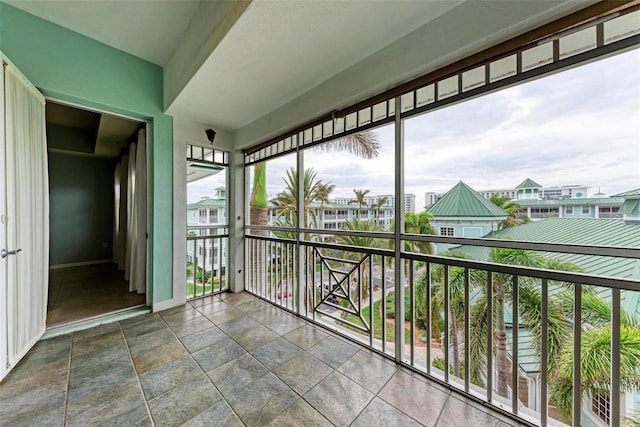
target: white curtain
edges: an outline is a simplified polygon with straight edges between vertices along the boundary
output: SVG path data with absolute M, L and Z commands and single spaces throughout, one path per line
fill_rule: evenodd
M 147 230 L 146 217 L 147 219 L 146 204 L 146 136 L 145 131 L 141 129 L 138 133 L 137 144 L 132 144 L 130 150 L 135 152 L 134 170 L 131 174 L 133 191 L 131 242 L 130 261 L 130 272 L 129 276 L 130 286 L 130 291 L 135 291 L 140 294 L 145 292 L 146 284 L 146 255 L 147 243 L 146 238 Z
M 118 226 L 117 230 L 117 241 L 113 243 L 116 247 L 116 261 L 119 270 L 124 271 L 125 267 L 127 240 L 127 187 L 128 163 L 128 155 L 123 155 L 120 160 L 116 168 L 119 172 L 117 179 L 118 184 L 117 207 L 118 210 L 116 214 L 118 217 L 117 222 Z
M 116 167 L 114 174 L 115 205 L 114 210 L 114 262 L 117 262 L 119 269 L 124 271 L 125 280 L 129 280 L 129 291 L 143 294 L 146 290 L 147 223 L 146 193 L 146 136 L 145 129 L 140 129 L 137 135 L 137 142 L 130 144 L 128 155 L 123 155 Z
M 120 227 L 120 168 L 121 166 L 119 161 L 116 165 L 114 173 L 114 213 L 112 254 L 113 263 L 118 264 L 118 243 Z
M 136 225 L 135 202 L 136 150 L 136 144 L 132 143 L 129 147 L 128 172 L 127 176 L 126 221 L 127 226 L 126 239 L 126 249 L 124 275 L 125 280 L 130 280 L 131 263 L 133 256 L 133 248 L 136 243 L 137 234 Z M 129 291 L 133 291 L 134 290 L 130 281 Z
M 49 208 L 47 155 L 45 121 L 45 102 L 43 96 L 13 66 L 7 65 L 4 73 L 5 91 L 6 163 L 7 231 L 7 250 L 23 249 L 20 253 L 6 258 L 7 276 L 8 362 L 13 366 L 43 334 L 46 326 L 46 315 L 48 284 L 49 246 Z

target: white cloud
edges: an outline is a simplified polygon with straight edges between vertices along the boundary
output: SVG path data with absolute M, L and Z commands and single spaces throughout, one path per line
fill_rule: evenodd
M 594 194 L 599 188 L 609 194 L 640 187 L 640 50 L 635 50 L 564 72 L 559 73 L 407 120 L 405 124 L 405 192 L 417 194 L 417 207 L 423 206 L 425 191 L 446 191 L 461 179 L 476 189 L 512 188 L 526 178 L 531 178 L 544 186 L 578 184 L 589 186 Z M 353 189 L 369 189 L 372 194 L 394 194 L 394 128 L 390 125 L 376 130 L 382 144 L 379 157 L 371 160 L 360 159 L 347 153 L 304 150 L 304 167 L 318 170 L 318 179 L 335 184 L 334 196 L 353 196 Z M 268 162 L 268 193 L 273 196 L 284 187 L 282 180 L 285 169 L 296 165 L 294 155 Z

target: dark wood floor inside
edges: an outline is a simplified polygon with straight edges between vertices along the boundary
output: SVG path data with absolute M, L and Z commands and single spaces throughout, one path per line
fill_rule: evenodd
M 85 266 L 73 267 L 50 270 L 47 318 L 47 327 L 81 320 L 145 304 L 145 294 L 139 295 L 135 292 L 129 292 L 129 283 L 124 280 L 124 273 L 118 270 L 114 264 L 107 263 Z

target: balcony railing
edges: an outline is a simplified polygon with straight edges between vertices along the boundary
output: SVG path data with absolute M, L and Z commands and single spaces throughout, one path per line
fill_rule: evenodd
M 560 217 L 558 211 L 552 211 L 550 212 L 533 212 L 529 215 L 532 219 L 549 218 L 556 218 Z
M 187 298 L 193 298 L 221 292 L 228 290 L 227 265 L 227 250 L 229 242 L 228 226 L 187 226 L 187 267 L 186 294 Z
M 616 212 L 600 212 L 598 217 L 601 219 L 618 219 L 623 218 L 623 214 Z
M 609 322 L 611 373 L 603 387 L 609 390 L 620 390 L 621 297 L 637 298 L 640 281 L 555 270 L 381 249 L 268 237 L 246 236 L 247 291 L 285 309 L 345 336 L 485 405 L 525 422 L 538 425 L 580 425 L 581 411 L 589 409 L 581 389 L 585 385 L 580 366 L 583 333 L 593 327 L 582 300 L 593 294 L 603 295 L 611 314 Z M 468 239 L 466 245 L 496 247 L 624 258 L 638 258 L 638 250 L 492 240 Z M 563 386 L 569 388 L 570 418 L 560 416 L 551 395 L 551 375 L 558 376 L 557 365 L 560 350 L 569 348 L 573 351 L 569 364 L 571 371 Z M 620 393 L 609 393 L 612 425 L 620 425 Z M 403 236 L 403 239 L 461 243 L 463 239 L 431 236 Z M 568 315 L 559 321 L 561 301 Z

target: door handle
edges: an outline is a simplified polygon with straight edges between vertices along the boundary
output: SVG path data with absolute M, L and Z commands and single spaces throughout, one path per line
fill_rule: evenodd
M 17 255 L 20 251 L 21 253 L 22 249 L 18 249 L 13 251 L 7 251 L 6 249 L 2 249 L 0 252 L 0 256 L 1 258 L 5 258 L 10 255 Z

